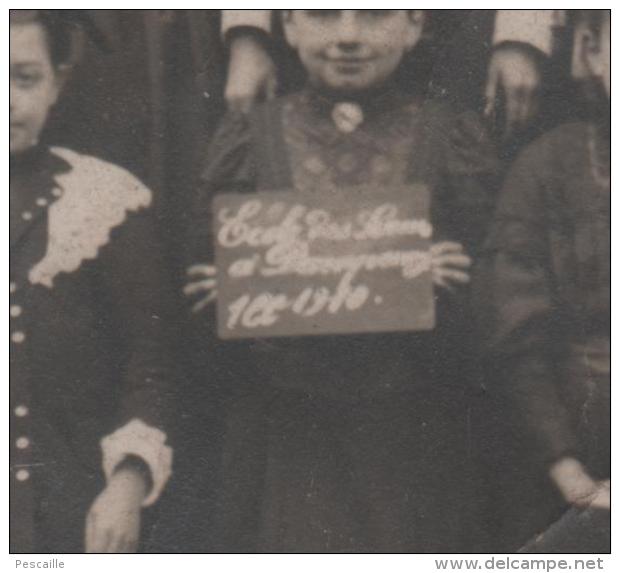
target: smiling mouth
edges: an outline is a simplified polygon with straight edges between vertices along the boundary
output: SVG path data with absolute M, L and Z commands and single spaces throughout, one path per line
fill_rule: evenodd
M 339 58 L 335 59 L 331 59 L 330 62 L 336 65 L 351 66 L 357 66 L 366 64 L 371 62 L 373 60 L 370 58 Z

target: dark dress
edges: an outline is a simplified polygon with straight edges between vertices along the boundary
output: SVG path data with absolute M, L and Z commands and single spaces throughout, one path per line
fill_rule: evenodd
M 218 389 L 223 401 L 224 423 L 221 485 L 216 499 L 214 537 L 206 541 L 205 550 L 291 552 L 411 551 L 416 552 L 464 551 L 471 546 L 474 518 L 472 476 L 468 464 L 467 401 L 470 372 L 462 329 L 467 320 L 466 292 L 452 295 L 436 292 L 439 327 L 429 333 L 398 333 L 264 339 L 224 343 L 215 340 L 213 310 L 194 316 L 194 329 L 212 373 L 196 382 Z M 350 134 L 339 131 L 330 116 L 334 102 L 308 89 L 258 108 L 249 118 L 230 116 L 224 121 L 210 149 L 207 166 L 190 225 L 189 263 L 211 261 L 210 211 L 214 193 L 290 189 L 309 194 L 314 190 L 369 182 L 379 185 L 425 181 L 432 190 L 431 214 L 437 239 L 461 240 L 473 252 L 482 235 L 490 204 L 495 161 L 474 117 L 454 117 L 441 106 L 420 103 L 391 89 L 360 103 L 366 120 Z
M 159 270 L 158 258 L 161 251 L 149 232 L 148 209 L 151 192 L 129 173 L 113 165 L 65 149 L 37 147 L 11 160 L 10 279 L 10 336 L 11 466 L 10 551 L 15 552 L 82 552 L 85 520 L 89 507 L 111 473 L 128 456 L 138 456 L 149 468 L 153 487 L 144 505 L 152 505 L 164 486 L 170 471 L 171 451 L 161 428 L 171 375 L 164 354 L 164 324 L 170 309 L 163 302 L 166 283 Z
M 496 403 L 503 443 L 494 456 L 498 494 L 496 513 L 503 516 L 500 550 L 513 550 L 549 525 L 564 508 L 547 477 L 548 466 L 566 455 L 579 459 L 595 479 L 610 478 L 610 228 L 609 137 L 601 128 L 589 123 L 570 123 L 554 129 L 526 149 L 509 172 L 478 274 L 479 310 L 489 358 L 489 388 Z

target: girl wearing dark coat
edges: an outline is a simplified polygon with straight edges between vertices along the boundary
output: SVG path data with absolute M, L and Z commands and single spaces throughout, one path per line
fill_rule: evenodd
M 262 106 L 249 117 L 230 115 L 222 124 L 209 153 L 190 228 L 189 254 L 190 282 L 185 292 L 191 296 L 215 286 L 212 267 L 211 202 L 216 193 L 253 193 L 263 190 L 293 189 L 301 195 L 363 183 L 380 187 L 412 182 L 428 184 L 432 194 L 431 216 L 439 251 L 458 262 L 454 266 L 437 261 L 436 284 L 453 286 L 436 290 L 437 328 L 423 332 L 271 338 L 232 342 L 216 341 L 213 310 L 205 305 L 213 296 L 198 299 L 194 307 L 195 344 L 211 365 L 195 383 L 218 390 L 223 399 L 223 449 L 220 487 L 216 497 L 213 533 L 205 547 L 221 551 L 316 552 L 378 551 L 415 552 L 467 551 L 473 548 L 475 505 L 467 453 L 467 385 L 469 369 L 463 329 L 468 320 L 462 282 L 467 282 L 466 266 L 481 237 L 489 207 L 494 161 L 474 118 L 453 115 L 441 105 L 426 104 L 399 92 L 391 80 L 374 77 L 358 90 L 328 90 L 325 69 L 312 78 L 312 64 L 308 63 L 309 84 L 303 91 Z M 358 35 L 355 40 L 384 64 L 385 54 L 368 37 L 396 28 L 384 50 L 402 54 L 406 48 L 405 34 L 417 36 L 421 15 L 404 11 L 358 11 L 295 11 L 285 17 L 286 25 L 298 31 L 301 51 L 314 35 L 307 29 L 321 25 L 321 42 L 331 46 L 350 20 Z
M 18 11 L 11 11 L 10 94 L 10 331 L 11 469 L 10 548 L 12 552 L 119 552 L 135 550 L 139 539 L 141 508 L 155 503 L 170 474 L 172 453 L 162 426 L 170 373 L 164 357 L 164 325 L 169 310 L 163 303 L 165 279 L 159 268 L 160 248 L 150 232 L 149 211 L 151 192 L 127 171 L 98 159 L 63 148 L 50 148 L 37 143 L 49 112 L 59 95 L 71 48 L 68 26 L 55 11 Z
M 546 134 L 524 151 L 507 176 L 478 275 L 479 306 L 489 353 L 493 394 L 498 398 L 505 442 L 498 456 L 506 466 L 498 475 L 501 507 L 496 508 L 509 532 L 504 535 L 505 550 L 512 550 L 546 528 L 568 506 L 609 510 L 610 459 L 610 225 L 609 12 L 602 9 L 583 16 L 586 29 L 583 58 L 590 70 L 597 95 L 597 108 L 590 121 L 565 124 Z M 511 463 L 508 453 L 514 447 L 521 453 L 515 463 Z M 565 552 L 579 547 L 577 539 Z M 591 551 L 604 551 L 599 543 Z

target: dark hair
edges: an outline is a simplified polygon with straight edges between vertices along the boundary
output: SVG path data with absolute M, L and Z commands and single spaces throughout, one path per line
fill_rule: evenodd
M 10 25 L 14 25 L 35 23 L 41 25 L 45 33 L 46 38 L 52 63 L 56 67 L 61 65 L 71 63 L 73 56 L 76 31 L 76 26 L 65 18 L 60 14 L 61 10 L 17 10 L 10 10 Z

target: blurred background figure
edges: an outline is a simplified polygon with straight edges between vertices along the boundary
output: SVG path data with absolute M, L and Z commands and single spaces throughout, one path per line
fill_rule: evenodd
M 152 192 L 128 171 L 109 162 L 63 147 L 47 145 L 41 135 L 70 75 L 78 30 L 90 24 L 82 13 L 48 10 L 11 10 L 10 17 L 10 279 L 11 518 L 10 551 L 22 553 L 135 552 L 142 540 L 142 510 L 156 503 L 170 476 L 172 452 L 164 428 L 173 376 L 169 358 L 170 295 L 157 235 L 151 227 Z
M 586 117 L 562 123 L 532 143 L 520 154 L 507 175 L 478 274 L 479 313 L 485 341 L 484 356 L 489 366 L 488 389 L 495 406 L 489 429 L 493 431 L 488 465 L 496 470 L 489 478 L 489 488 L 496 493 L 490 518 L 499 534 L 494 551 L 513 551 L 538 534 L 542 536 L 527 546 L 527 551 L 602 552 L 610 551 L 610 324 L 611 247 L 610 140 L 610 10 L 584 10 L 571 14 L 580 37 L 575 61 L 580 67 L 587 106 Z M 569 508 L 573 508 L 553 528 L 542 533 Z

